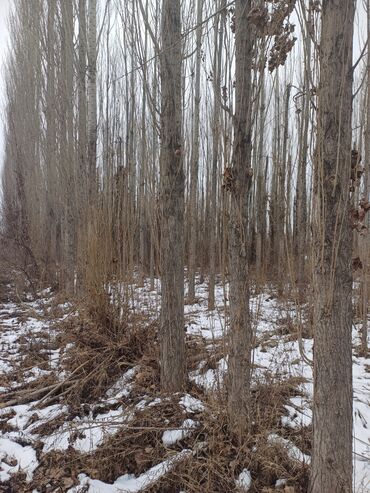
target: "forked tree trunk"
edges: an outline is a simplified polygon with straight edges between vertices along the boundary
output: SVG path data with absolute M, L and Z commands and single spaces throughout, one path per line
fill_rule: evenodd
M 352 275 L 352 231 L 350 227 L 350 200 L 349 196 L 351 161 L 352 63 L 354 0 L 324 0 L 322 6 L 322 21 L 320 51 L 320 80 L 318 96 L 317 153 L 315 167 L 314 251 L 315 255 L 314 292 L 315 317 L 314 330 L 314 391 L 313 414 L 313 457 L 311 483 L 311 493 L 352 492 Z
M 249 280 L 247 247 L 248 243 L 247 233 L 248 229 L 248 199 L 251 182 L 251 98 L 252 89 L 251 80 L 252 50 L 253 46 L 252 31 L 248 15 L 251 8 L 251 0 L 237 0 L 235 13 L 236 25 L 235 41 L 236 45 L 236 79 L 234 133 L 231 193 L 230 228 L 229 245 L 230 260 L 229 264 L 230 284 L 230 321 L 229 344 L 229 367 L 228 410 L 232 428 L 240 436 L 244 435 L 248 425 L 248 415 L 250 388 L 250 373 L 252 334 L 249 306 Z
M 161 198 L 161 244 L 160 248 L 161 262 L 161 290 L 162 296 L 160 341 L 161 383 L 162 390 L 169 392 L 181 391 L 185 385 L 185 351 L 184 328 L 184 178 L 182 149 L 181 70 L 182 64 L 180 0 L 163 0 L 162 7 L 162 48 L 160 60 L 161 82 L 161 139 L 160 162 Z

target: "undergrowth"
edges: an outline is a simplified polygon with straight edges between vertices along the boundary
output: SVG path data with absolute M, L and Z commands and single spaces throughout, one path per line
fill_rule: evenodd
M 117 307 L 109 303 L 109 299 L 105 299 L 97 305 L 79 306 L 77 317 L 68 318 L 64 325 L 64 345 L 71 345 L 67 356 L 64 360 L 64 369 L 73 376 L 76 382 L 70 389 L 65 398 L 68 403 L 75 406 L 85 402 L 95 402 L 101 398 L 112 384 L 128 369 L 138 364 L 141 366 L 141 386 L 145 389 L 148 385 L 152 390 L 159 389 L 157 325 L 156 321 L 148 323 L 142 315 L 129 310 L 127 306 Z
M 159 376 L 158 322 L 131 310 L 126 305 L 114 306 L 106 295 L 98 302 L 77 304 L 75 314 L 67 317 L 60 327 L 59 343 L 64 349 L 62 362 L 69 384 L 58 388 L 58 402 L 69 405 L 69 414 L 36 428 L 34 433 L 47 434 L 54 433 L 63 421 L 71 421 L 74 417 L 89 414 L 93 416 L 102 409 L 117 408 L 120 404 L 131 417 L 113 435 L 109 435 L 95 451 L 83 455 L 70 447 L 64 452 L 53 451 L 45 454 L 41 452 L 42 444 L 38 449 L 39 466 L 31 484 L 26 484 L 22 474 L 15 475 L 9 484 L 10 491 L 66 491 L 78 482 L 78 474 L 85 473 L 92 478 L 111 483 L 124 474 L 139 475 L 183 450 L 189 450 L 171 469 L 145 491 L 149 493 L 169 493 L 184 490 L 188 493 L 222 493 L 239 491 L 235 481 L 244 469 L 250 471 L 253 481 L 249 493 L 275 491 L 276 480 L 284 479 L 285 492 L 306 492 L 308 488 L 308 465 L 291 458 L 286 447 L 280 443 L 271 443 L 268 436 L 273 433 L 288 439 L 306 453 L 310 452 L 310 430 L 304 428 L 292 430 L 282 426 L 281 418 L 286 412 L 285 406 L 291 397 L 297 395 L 301 381 L 298 377 L 284 380 L 280 375 L 267 375 L 254 383 L 251 397 L 250 416 L 251 427 L 242 444 L 231 432 L 226 409 L 226 391 L 223 385 L 213 392 L 207 392 L 193 383 L 189 383 L 188 391 L 204 403 L 204 410 L 188 415 L 179 403 L 181 395 L 164 395 L 160 393 Z M 205 341 L 198 337 L 187 336 L 189 370 L 194 370 L 202 358 L 205 368 L 216 368 L 221 358 L 225 357 L 225 347 L 216 344 L 211 352 Z M 111 404 L 103 400 L 106 393 L 125 371 L 133 367 L 137 368 L 128 395 Z M 190 417 L 195 421 L 196 425 L 189 433 L 172 445 L 165 445 L 162 439 L 164 430 L 180 429 L 185 419 Z M 143 399 L 145 404 L 137 406 Z

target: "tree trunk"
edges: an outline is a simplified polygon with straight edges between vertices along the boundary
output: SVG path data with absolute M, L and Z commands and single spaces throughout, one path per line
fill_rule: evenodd
M 368 262 L 368 250 L 369 240 L 367 235 L 363 242 L 363 249 L 362 256 L 364 260 L 363 263 L 362 282 L 363 294 L 362 292 L 363 305 L 362 309 L 363 313 L 363 318 L 361 334 L 361 350 L 364 355 L 366 355 L 368 350 L 368 344 L 367 340 L 368 336 L 368 280 L 368 273 L 369 269 Z M 365 142 L 365 155 L 364 190 L 365 200 L 369 200 L 369 167 L 368 163 L 370 162 L 370 51 L 368 48 L 367 53 L 367 85 L 366 108 L 366 119 Z M 370 1 L 367 0 L 367 25 L 368 41 L 370 34 Z M 366 217 L 367 226 L 368 228 L 370 223 L 369 216 Z
M 251 185 L 251 97 L 252 89 L 251 80 L 252 50 L 253 46 L 252 31 L 248 15 L 251 8 L 251 0 L 237 0 L 235 14 L 236 23 L 235 46 L 236 81 L 235 100 L 234 136 L 231 191 L 231 202 L 229 241 L 230 309 L 229 354 L 228 363 L 229 367 L 228 410 L 232 428 L 240 437 L 244 434 L 248 425 L 248 414 L 250 390 L 250 373 L 252 334 L 249 306 L 249 280 L 247 247 L 248 243 L 247 233 L 248 227 L 248 198 Z
M 140 273 L 139 282 L 142 286 L 144 282 L 144 277 L 147 273 L 147 262 L 146 241 L 147 211 L 145 195 L 146 197 L 146 191 L 145 182 L 148 177 L 147 169 L 148 161 L 147 139 L 146 118 L 147 88 L 147 68 L 144 63 L 143 68 L 142 108 L 141 119 L 141 155 L 139 177 L 139 192 L 138 199 L 139 221 L 139 261 Z M 148 34 L 148 30 L 145 29 L 143 60 L 147 60 Z M 145 15 L 148 19 L 148 0 L 146 0 L 145 7 Z
M 311 86 L 310 81 L 312 76 L 311 71 L 311 45 L 310 32 L 312 25 L 312 13 L 310 9 L 308 19 L 306 23 L 305 35 L 304 66 L 303 108 L 301 114 L 301 118 L 299 134 L 300 140 L 299 147 L 297 181 L 296 208 L 296 222 L 295 255 L 296 261 L 297 277 L 298 297 L 301 303 L 305 297 L 306 282 L 305 277 L 307 221 L 307 203 L 306 180 L 308 141 L 309 122 L 311 98 L 310 93 Z
M 193 120 L 190 173 L 190 196 L 189 200 L 190 204 L 190 233 L 189 256 L 189 283 L 188 302 L 193 303 L 195 299 L 196 244 L 197 238 L 197 197 L 198 181 L 199 159 L 199 139 L 200 117 L 200 79 L 201 57 L 202 20 L 203 0 L 197 0 L 197 18 L 195 64 L 195 70 L 194 109 Z
M 345 492 L 352 491 L 352 276 L 352 232 L 350 226 L 350 195 L 352 84 L 352 57 L 354 0 L 324 0 L 322 6 L 322 19 L 320 53 L 320 80 L 318 96 L 317 154 L 315 163 L 314 214 L 314 247 L 315 257 L 314 290 L 315 321 L 314 326 L 314 391 L 313 414 L 313 456 L 311 482 L 312 493 Z
M 65 112 L 62 116 L 65 120 L 65 136 L 63 137 L 65 142 L 65 148 L 61 149 L 62 168 L 65 178 L 64 200 L 65 214 L 65 288 L 70 293 L 74 291 L 76 248 L 76 224 L 75 220 L 76 206 L 75 174 L 74 163 L 74 136 L 73 113 L 73 69 L 74 65 L 73 30 L 73 5 L 71 1 L 67 1 L 62 3 L 62 23 L 63 27 L 62 38 L 63 42 L 62 65 L 62 72 L 64 93 L 62 94 L 63 102 L 63 107 Z
M 286 244 L 287 238 L 286 236 L 287 232 L 285 228 L 286 222 L 286 215 L 287 205 L 286 200 L 287 196 L 286 185 L 286 175 L 288 151 L 289 129 L 289 105 L 290 101 L 291 85 L 287 84 L 285 93 L 284 110 L 284 125 L 282 149 L 282 153 L 281 160 L 279 160 L 279 173 L 278 196 L 278 227 L 279 231 L 278 258 L 279 259 L 278 266 L 278 279 L 279 291 L 283 292 L 283 285 L 285 284 L 286 278 L 284 274 L 286 271 Z
M 209 277 L 208 300 L 208 306 L 209 310 L 213 310 L 215 306 L 215 287 L 216 265 L 216 228 L 217 206 L 217 173 L 219 157 L 220 139 L 220 118 L 221 96 L 221 68 L 223 41 L 224 37 L 225 14 L 225 10 L 222 10 L 222 18 L 218 13 L 215 24 L 218 31 L 218 35 L 215 39 L 213 66 L 214 79 L 213 82 L 213 96 L 212 135 L 212 157 L 211 180 L 210 203 L 210 224 L 209 247 Z M 220 8 L 225 9 L 226 1 L 221 0 Z
M 88 161 L 89 175 L 88 179 L 89 183 L 89 198 L 91 203 L 95 194 L 96 186 L 96 164 L 97 142 L 97 105 L 96 82 L 96 66 L 97 50 L 96 27 L 96 0 L 89 0 L 88 25 L 88 110 Z
M 161 138 L 160 161 L 161 196 L 161 291 L 162 295 L 160 344 L 161 380 L 162 391 L 173 392 L 183 390 L 185 385 L 185 351 L 184 328 L 184 178 L 182 149 L 181 72 L 182 62 L 181 23 L 180 0 L 163 0 L 162 7 L 162 50 L 160 60 L 162 99 L 161 104 Z
M 86 0 L 79 0 L 78 15 L 78 27 L 79 31 L 78 38 L 78 71 L 77 75 L 78 79 L 78 136 L 77 151 L 78 155 L 77 160 L 77 186 L 79 191 L 78 196 L 78 222 L 79 226 L 78 251 L 80 257 L 77 265 L 78 269 L 77 279 L 78 285 L 81 289 L 83 279 L 85 275 L 84 269 L 85 265 L 85 261 L 83 253 L 83 248 L 81 244 L 81 239 L 85 237 L 86 229 L 86 210 L 88 202 L 88 183 L 87 179 L 88 175 L 87 164 L 87 135 L 86 131 L 87 113 L 86 90 L 86 80 L 87 54 L 86 50 L 87 42 L 86 17 Z
M 57 150 L 56 135 L 56 123 L 55 100 L 56 95 L 55 88 L 55 24 L 56 0 L 50 0 L 48 4 L 47 25 L 47 74 L 46 97 L 46 204 L 45 227 L 45 254 L 46 272 L 50 281 L 54 284 L 56 272 L 56 207 L 56 154 Z
M 258 104 L 259 102 L 258 116 L 259 114 L 258 129 L 256 139 L 256 166 L 257 170 L 256 177 L 256 195 L 255 199 L 256 215 L 256 271 L 257 279 L 264 279 L 265 267 L 265 259 L 266 223 L 267 195 L 266 192 L 266 179 L 264 171 L 265 167 L 264 158 L 265 143 L 264 134 L 264 129 L 266 117 L 265 84 L 265 79 L 263 71 L 259 80 L 260 91 Z M 261 56 L 265 57 L 264 52 Z

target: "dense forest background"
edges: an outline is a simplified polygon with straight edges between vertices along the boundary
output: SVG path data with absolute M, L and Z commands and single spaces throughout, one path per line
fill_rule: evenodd
M 161 392 L 177 393 L 188 387 L 184 305 L 196 305 L 206 283 L 208 310 L 215 310 L 217 285 L 225 288 L 225 351 L 229 358 L 225 400 L 230 433 L 240 445 L 251 434 L 254 409 L 252 375 L 255 334 L 249 296 L 270 288 L 279 299 L 289 299 L 295 304 L 298 339 L 315 337 L 314 372 L 312 492 L 352 491 L 352 320 L 361 320 L 359 353 L 367 357 L 367 337 L 370 265 L 368 236 L 370 133 L 369 66 L 369 5 L 367 1 L 305 0 L 162 0 L 14 0 L 9 18 L 10 46 L 5 66 L 5 143 L 1 203 L 1 263 L 7 271 L 21 272 L 33 294 L 47 286 L 94 309 L 96 317 L 114 316 L 121 324 L 132 284 L 156 289 L 161 280 L 161 312 L 159 326 Z

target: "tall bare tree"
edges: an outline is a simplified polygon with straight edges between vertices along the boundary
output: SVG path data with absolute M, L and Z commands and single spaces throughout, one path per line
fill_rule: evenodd
M 46 203 L 45 226 L 46 237 L 45 246 L 46 249 L 45 254 L 46 271 L 48 275 L 53 274 L 49 279 L 54 283 L 55 279 L 51 278 L 55 275 L 56 249 L 56 228 L 58 209 L 57 211 L 56 191 L 55 187 L 56 179 L 56 169 L 57 147 L 56 135 L 55 80 L 55 28 L 56 6 L 56 0 L 52 0 L 48 3 L 47 20 L 47 51 L 46 96 L 46 105 L 45 109 L 46 119 L 46 147 L 45 151 L 46 175 Z
M 197 195 L 199 167 L 199 148 L 200 110 L 200 85 L 201 55 L 202 23 L 203 0 L 197 0 L 197 27 L 196 31 L 195 74 L 194 101 L 194 109 L 192 135 L 190 183 L 190 196 L 189 200 L 190 212 L 190 232 L 189 255 L 189 285 L 188 300 L 190 303 L 194 302 L 195 296 L 195 282 L 196 260 L 197 224 Z
M 315 168 L 315 187 L 314 240 L 315 258 L 314 291 L 315 320 L 314 325 L 314 390 L 313 413 L 313 457 L 311 481 L 311 492 L 352 492 L 352 264 L 352 233 L 350 225 L 351 120 L 352 108 L 352 49 L 355 0 L 324 0 L 322 6 L 322 18 L 320 52 L 320 81 L 318 94 L 317 149 Z
M 362 292 L 363 304 L 362 308 L 363 314 L 363 319 L 361 335 L 361 349 L 363 354 L 367 354 L 368 348 L 368 301 L 369 291 L 368 287 L 369 277 L 369 266 L 367 261 L 368 255 L 369 241 L 367 236 L 362 243 L 365 260 L 363 263 L 362 284 L 363 294 Z M 366 69 L 367 73 L 366 104 L 365 151 L 365 163 L 370 163 L 370 49 L 367 52 L 367 65 Z M 364 192 L 365 200 L 369 200 L 369 193 L 370 183 L 369 177 L 370 171 L 367 165 L 364 172 Z M 367 27 L 368 41 L 370 38 L 370 1 L 367 0 Z M 367 217 L 367 227 L 369 224 L 369 220 Z
M 183 389 L 185 384 L 185 351 L 184 328 L 184 184 L 182 130 L 182 90 L 181 69 L 182 65 L 181 20 L 180 0 L 162 0 L 162 23 L 161 27 L 162 41 L 160 60 L 161 86 L 161 138 L 160 161 L 161 197 L 161 244 L 160 248 L 161 262 L 161 289 L 162 293 L 160 346 L 161 356 L 161 386 L 164 391 L 178 391 Z
M 96 21 L 97 7 L 96 0 L 89 0 L 88 11 L 88 68 L 87 72 L 88 76 L 88 146 L 89 190 L 90 199 L 91 199 L 96 188 L 96 164 L 97 142 L 97 98 L 96 87 L 97 55 L 97 44 Z
M 74 129 L 73 106 L 73 78 L 74 62 L 73 33 L 74 29 L 73 22 L 73 2 L 66 1 L 61 4 L 62 18 L 61 47 L 62 51 L 61 70 L 61 108 L 62 112 L 60 121 L 62 130 L 60 154 L 61 162 L 61 176 L 63 185 L 64 219 L 64 245 L 65 265 L 63 282 L 67 291 L 74 291 L 76 244 L 76 198 L 75 177 L 74 154 Z
M 252 177 L 251 158 L 251 112 L 252 90 L 251 78 L 252 62 L 253 40 L 252 28 L 250 24 L 249 14 L 251 7 L 251 0 L 237 0 L 235 6 L 235 65 L 236 69 L 234 135 L 232 166 L 229 188 L 231 193 L 230 225 L 229 238 L 230 312 L 228 412 L 234 429 L 242 435 L 246 431 L 248 424 L 248 417 L 250 386 L 250 373 L 252 333 L 249 304 L 248 235 L 248 200 Z
M 299 95 L 302 102 L 302 110 L 299 115 L 299 143 L 298 162 L 296 200 L 296 227 L 295 250 L 297 277 L 298 296 L 300 301 L 303 301 L 306 287 L 305 276 L 305 266 L 307 226 L 307 197 L 306 182 L 308 151 L 308 140 L 311 99 L 310 93 L 312 76 L 311 71 L 311 32 L 313 28 L 312 6 L 308 10 L 308 18 L 305 17 L 304 50 L 304 64 L 303 93 Z
M 215 287 L 216 265 L 216 237 L 217 215 L 217 173 L 219 165 L 220 155 L 220 143 L 221 123 L 220 119 L 221 103 L 221 72 L 222 52 L 224 37 L 224 32 L 226 9 L 225 11 L 226 0 L 221 0 L 219 4 L 221 12 L 216 16 L 215 23 L 216 30 L 219 36 L 215 36 L 213 59 L 213 96 L 214 100 L 213 105 L 213 112 L 211 125 L 212 127 L 212 158 L 210 194 L 210 211 L 209 254 L 209 286 L 208 309 L 213 310 L 215 306 Z

